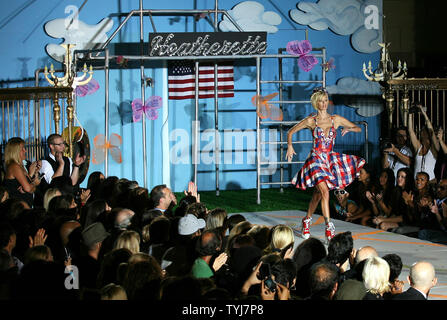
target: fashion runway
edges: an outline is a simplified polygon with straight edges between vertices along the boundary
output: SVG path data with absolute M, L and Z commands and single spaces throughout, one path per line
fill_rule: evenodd
M 398 254 L 401 258 L 403 263 L 403 268 L 399 279 L 405 282 L 404 291 L 409 288 L 409 284 L 407 280 L 410 266 L 415 262 L 423 260 L 427 261 L 433 264 L 435 268 L 438 281 L 437 286 L 432 289 L 429 296 L 429 300 L 447 300 L 447 246 L 376 229 L 334 219 L 330 219 L 335 224 L 336 234 L 342 232 L 351 231 L 354 241 L 354 248 L 357 249 L 367 245 L 374 247 L 378 252 L 380 257 L 390 253 Z M 300 237 L 301 223 L 301 219 L 307 214 L 303 211 L 293 210 L 295 211 L 282 211 L 260 212 L 241 213 L 248 221 L 254 224 L 261 224 L 271 226 L 279 224 L 284 224 L 289 226 L 294 230 L 295 236 L 295 249 L 304 239 Z M 321 240 L 325 243 L 323 216 L 314 213 L 310 231 L 312 236 Z

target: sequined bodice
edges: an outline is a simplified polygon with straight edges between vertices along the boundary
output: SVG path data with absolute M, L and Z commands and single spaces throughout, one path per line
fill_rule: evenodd
M 329 130 L 327 134 L 327 136 L 322 128 L 318 126 L 316 118 L 314 118 L 315 120 L 316 126 L 313 131 L 313 136 L 314 140 L 313 147 L 313 151 L 317 152 L 330 152 L 332 151 L 336 136 L 336 131 L 334 127 L 333 118 L 332 121 L 332 125 Z

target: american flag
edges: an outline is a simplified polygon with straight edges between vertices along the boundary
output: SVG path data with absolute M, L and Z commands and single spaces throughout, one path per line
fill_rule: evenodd
M 175 61 L 168 64 L 168 77 L 169 99 L 191 99 L 195 98 L 195 73 L 194 62 L 188 61 Z M 232 63 L 218 63 L 218 98 L 230 97 L 234 97 L 234 69 Z M 199 64 L 199 98 L 214 98 L 214 64 Z

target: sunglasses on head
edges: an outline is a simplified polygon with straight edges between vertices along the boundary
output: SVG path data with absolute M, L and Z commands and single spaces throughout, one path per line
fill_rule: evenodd
M 326 88 L 322 87 L 317 87 L 313 89 L 313 93 L 319 92 L 323 92 L 327 94 L 328 92 Z
M 334 193 L 336 195 L 340 195 L 338 194 L 343 195 L 348 192 L 344 190 L 335 190 Z

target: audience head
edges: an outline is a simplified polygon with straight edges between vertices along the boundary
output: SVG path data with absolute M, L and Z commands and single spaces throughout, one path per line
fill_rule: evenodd
M 348 260 L 350 256 L 353 249 L 353 240 L 351 232 L 347 231 L 348 232 L 339 233 L 334 236 L 330 241 L 328 245 L 328 249 L 327 260 L 339 266 L 339 267 Z
M 124 248 L 129 250 L 132 254 L 140 252 L 140 236 L 136 231 L 126 230 L 122 232 L 121 232 L 116 240 L 114 249 L 119 249 Z
M 231 231 L 235 225 L 241 222 L 246 221 L 246 219 L 243 215 L 239 214 L 230 214 L 227 219 L 228 231 L 231 232 Z
M 388 191 L 392 189 L 395 185 L 395 179 L 394 172 L 392 169 L 388 168 L 384 168 L 381 172 L 379 178 L 379 182 L 382 188 L 386 189 Z
M 227 212 L 225 209 L 219 208 L 215 208 L 208 213 L 206 223 L 206 228 L 204 229 L 208 230 L 215 229 L 219 227 L 224 227 L 226 226 Z
M 205 204 L 199 202 L 198 204 L 197 202 L 189 205 L 188 206 L 184 215 L 183 216 L 188 214 L 192 214 L 198 218 L 203 219 L 205 222 L 206 220 L 208 215 L 208 211 L 205 205 Z
M 251 229 L 247 232 L 247 235 L 251 236 L 254 240 L 255 241 L 255 245 L 262 250 L 266 250 L 269 244 L 270 238 L 270 234 L 271 230 L 268 226 L 264 225 L 253 225 Z
M 84 244 L 88 249 L 89 251 L 98 250 L 98 252 L 100 248 L 102 243 L 109 235 L 106 231 L 104 227 L 101 222 L 96 222 L 86 227 L 82 232 L 82 239 Z
M 113 283 L 109 283 L 100 290 L 101 298 L 101 300 L 127 300 L 127 296 L 126 292 L 122 286 Z
M 390 268 L 390 273 L 389 282 L 391 283 L 396 280 L 397 280 L 401 272 L 403 265 L 402 260 L 399 255 L 395 254 L 388 254 L 382 257 L 388 264 Z
M 40 260 L 49 261 L 53 261 L 53 256 L 50 247 L 49 247 L 45 245 L 38 245 L 30 248 L 25 252 L 24 263 L 25 264 L 27 264 L 33 261 Z
M 165 210 L 171 207 L 172 204 L 175 205 L 177 204 L 177 200 L 174 194 L 171 190 L 170 188 L 163 184 L 164 185 L 158 185 L 153 188 L 150 193 L 150 198 L 154 206 L 154 207 L 159 208 Z
M 115 228 L 121 230 L 125 230 L 129 228 L 132 223 L 132 219 L 135 214 L 132 210 L 124 208 L 118 208 L 120 209 L 116 209 L 116 215 L 114 225 Z
M 46 211 L 50 210 L 49 209 L 49 204 L 52 199 L 57 196 L 61 196 L 62 195 L 61 191 L 57 188 L 48 188 L 44 195 L 43 204 L 43 205 Z
M 270 250 L 274 252 L 281 253 L 281 251 L 287 247 L 292 247 L 293 249 L 294 241 L 294 236 L 292 228 L 286 225 L 277 225 L 273 227 L 271 231 L 271 235 Z
M 191 214 L 186 214 L 185 216 L 180 218 L 179 220 L 178 227 L 178 231 L 179 235 L 184 236 L 190 236 L 199 235 L 201 230 L 205 228 L 206 224 L 205 220 L 197 218 L 195 215 Z
M 432 264 L 426 261 L 420 261 L 413 264 L 410 268 L 408 279 L 411 286 L 422 291 L 427 294 L 431 288 L 437 284 L 437 279 L 435 276 L 435 270 Z
M 362 275 L 364 284 L 367 291 L 373 294 L 377 294 L 382 295 L 385 293 L 390 291 L 390 284 L 389 280 L 390 276 L 390 269 L 388 263 L 383 259 L 379 257 L 371 257 L 366 260 L 363 270 Z
M 23 166 L 23 160 L 26 160 L 26 153 L 25 144 L 24 140 L 18 137 L 14 137 L 9 139 L 5 147 L 4 157 L 5 165 L 8 166 L 12 163 L 15 163 L 19 165 L 19 166 Z
M 407 192 L 415 190 L 414 189 L 414 178 L 412 172 L 410 168 L 405 167 L 399 169 L 396 176 L 396 186 L 400 187 L 403 191 L 407 191 Z
M 212 256 L 216 253 L 221 250 L 222 241 L 219 234 L 213 230 L 205 230 L 201 235 L 196 245 L 196 250 L 200 257 Z
M 365 246 L 357 250 L 355 258 L 355 264 L 359 264 L 360 262 L 365 260 L 371 257 L 377 257 L 378 255 L 376 249 L 370 246 Z
M 339 268 L 332 263 L 325 261 L 315 263 L 311 268 L 310 273 L 310 289 L 311 297 L 323 299 L 331 301 L 338 288 L 339 274 Z
M 67 246 L 67 245 L 69 241 L 70 234 L 76 229 L 81 227 L 81 225 L 78 221 L 72 220 L 71 220 L 63 223 L 60 227 L 59 231 L 63 246 Z
M 142 261 L 130 264 L 128 264 L 127 270 L 124 279 L 123 286 L 125 289 L 129 300 L 141 300 L 152 301 L 160 299 L 160 288 L 162 277 L 162 269 L 155 258 L 151 257 L 150 261 Z

